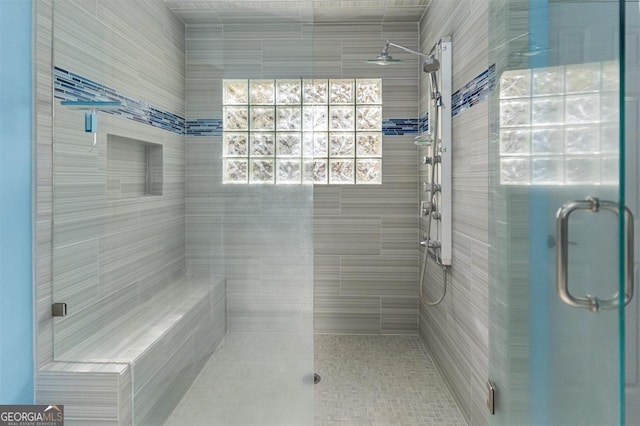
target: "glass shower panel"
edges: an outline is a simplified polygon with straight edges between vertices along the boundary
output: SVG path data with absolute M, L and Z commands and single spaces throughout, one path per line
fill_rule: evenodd
M 222 192 L 225 198 L 224 225 L 224 242 L 227 277 L 227 336 L 207 365 L 207 375 L 212 380 L 209 384 L 212 397 L 207 406 L 212 407 L 219 424 L 313 424 L 313 418 L 313 219 L 312 214 L 313 186 L 297 184 L 285 185 L 225 185 Z
M 275 125 L 285 126 L 287 108 L 303 103 L 294 83 L 313 76 L 311 61 L 294 62 L 312 51 L 311 31 L 291 47 L 256 29 L 256 37 L 274 40 L 260 44 L 265 53 L 254 56 L 253 44 L 224 40 L 219 21 L 189 27 L 169 10 L 163 0 L 56 0 L 53 4 L 53 77 L 54 85 L 52 295 L 57 308 L 66 307 L 66 315 L 54 318 L 54 360 L 71 362 L 90 388 L 110 382 L 118 422 L 136 425 L 282 424 L 309 425 L 313 424 L 313 184 L 267 185 L 253 184 L 270 172 L 272 181 L 280 168 L 292 169 L 290 164 L 259 164 L 276 150 Z M 274 127 L 248 137 L 245 131 L 250 120 L 257 119 L 241 107 L 251 95 L 280 106 L 272 107 Z M 255 92 L 241 82 L 251 79 L 273 81 L 274 75 L 284 80 L 276 90 Z M 292 59 L 249 68 L 239 57 L 271 58 L 275 55 Z M 233 130 L 221 135 L 224 115 L 233 116 Z M 235 159 L 224 161 L 224 155 L 240 158 L 251 153 L 257 164 Z M 223 90 L 223 78 L 234 87 Z M 232 169 L 236 180 L 222 173 Z M 91 382 L 101 373 L 104 382 Z
M 627 41 L 625 45 L 624 77 L 625 81 L 625 120 L 624 124 L 625 134 L 625 203 L 635 215 L 640 209 L 640 177 L 638 173 L 640 162 L 638 143 L 640 135 L 640 109 L 639 105 L 640 93 L 640 63 L 638 59 L 638 44 L 633 41 L 640 35 L 638 23 L 640 23 L 640 1 L 626 2 L 625 19 L 625 36 Z M 638 306 L 638 297 L 634 298 L 626 308 L 625 319 L 625 413 L 626 424 L 633 424 L 640 421 L 640 377 L 638 373 L 638 367 L 640 363 L 640 356 L 638 343 L 640 332 L 640 318 Z M 636 248 L 634 262 L 637 284 L 637 274 L 640 254 Z M 639 241 L 640 231 L 636 225 L 635 234 L 635 242 Z M 608 151 L 612 149 L 611 144 L 607 144 L 602 147 Z
M 624 418 L 624 327 L 625 261 L 625 232 L 629 225 L 624 220 L 625 198 L 619 193 L 626 180 L 619 160 L 624 157 L 624 139 L 620 137 L 622 109 L 620 80 L 624 73 L 619 50 L 625 29 L 620 26 L 619 2 L 549 2 L 545 0 L 495 0 L 490 2 L 490 63 L 496 62 L 497 86 L 490 100 L 490 284 L 490 378 L 496 389 L 495 415 L 490 418 L 492 424 L 577 424 L 586 425 L 623 424 Z M 580 298 L 584 306 L 570 306 L 571 298 Z M 563 293 L 565 276 L 569 295 Z
M 314 420 L 313 271 L 313 184 L 303 183 L 302 155 L 305 145 L 300 133 L 305 122 L 302 82 L 314 76 L 312 62 L 307 60 L 313 49 L 312 31 L 305 31 L 302 39 L 283 41 L 273 34 L 278 32 L 277 25 L 254 25 L 237 22 L 229 27 L 215 23 L 186 28 L 187 50 L 187 115 L 194 117 L 215 117 L 224 126 L 235 126 L 211 137 L 187 135 L 187 253 L 199 253 L 202 242 L 219 244 L 209 258 L 206 253 L 198 261 L 198 269 L 223 267 L 225 273 L 226 335 L 205 366 L 191 389 L 165 424 L 182 426 L 187 418 L 194 425 L 225 424 L 250 425 L 312 425 Z M 236 36 L 243 39 L 249 36 L 262 40 L 259 44 L 235 40 Z M 311 1 L 296 3 L 299 10 L 311 10 Z M 265 21 L 275 11 L 264 11 Z
M 159 425 L 172 412 L 226 332 L 224 264 L 212 269 L 187 268 L 185 119 L 184 114 L 184 40 L 173 39 L 183 28 L 182 22 L 167 10 L 162 1 L 90 1 L 56 0 L 53 4 L 53 49 L 52 78 L 54 83 L 53 140 L 53 203 L 52 294 L 56 308 L 66 306 L 66 315 L 54 318 L 53 340 L 54 360 L 70 362 L 68 372 L 86 385 L 72 412 L 95 411 L 95 388 L 117 401 L 100 396 L 100 404 L 110 405 L 100 414 L 105 418 L 117 418 L 120 424 Z M 202 251 L 215 252 L 215 244 L 207 245 Z

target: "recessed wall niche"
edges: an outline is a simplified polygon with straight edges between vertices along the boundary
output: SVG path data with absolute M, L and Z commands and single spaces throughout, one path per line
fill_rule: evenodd
M 146 196 L 157 196 L 162 195 L 163 187 L 163 145 L 115 135 L 107 134 L 107 200 L 115 200 L 135 198 Z

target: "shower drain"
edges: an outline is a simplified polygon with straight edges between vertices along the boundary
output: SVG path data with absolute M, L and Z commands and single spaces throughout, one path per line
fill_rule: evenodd
M 309 374 L 304 376 L 303 380 L 305 383 L 309 383 L 309 384 L 313 383 L 314 385 L 319 383 L 321 381 L 321 377 L 319 374 L 315 373 L 311 374 Z

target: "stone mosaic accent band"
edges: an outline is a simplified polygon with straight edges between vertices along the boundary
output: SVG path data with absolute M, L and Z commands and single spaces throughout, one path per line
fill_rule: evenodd
M 190 136 L 222 136 L 222 118 L 208 118 L 186 119 L 175 114 L 156 108 L 145 102 L 127 97 L 113 89 L 58 67 L 54 68 L 54 95 L 56 99 L 75 101 L 83 100 L 100 101 L 120 101 L 124 105 L 120 108 L 104 112 L 146 124 L 179 134 L 184 134 Z M 452 95 L 452 117 L 456 116 L 465 110 L 487 99 L 489 93 L 494 89 L 496 79 L 495 68 L 495 63 Z M 428 130 L 428 118 L 426 114 L 419 118 L 391 118 L 383 120 L 382 131 L 385 136 L 391 136 L 423 133 Z

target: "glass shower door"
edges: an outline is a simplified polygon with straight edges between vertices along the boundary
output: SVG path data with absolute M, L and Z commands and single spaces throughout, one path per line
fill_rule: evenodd
M 490 418 L 492 424 L 563 425 L 611 425 L 624 423 L 625 385 L 625 304 L 633 293 L 633 215 L 625 209 L 624 136 L 621 131 L 625 109 L 620 81 L 624 81 L 624 21 L 618 2 L 569 2 L 496 0 L 491 2 L 490 51 L 497 70 L 496 88 L 491 100 L 490 179 L 490 378 L 495 389 L 495 415 Z
M 305 39 L 282 43 L 278 25 L 265 23 L 251 33 L 265 41 L 247 41 L 243 28 L 252 28 L 251 21 L 231 25 L 240 40 L 229 36 L 217 19 L 187 26 L 162 0 L 58 0 L 51 2 L 53 87 L 52 211 L 53 221 L 51 255 L 54 360 L 67 362 L 66 376 L 83 383 L 73 396 L 67 419 L 84 425 L 108 422 L 135 426 L 184 425 L 311 425 L 314 421 L 313 258 L 313 186 L 287 177 L 302 174 L 302 152 L 271 159 L 253 146 L 247 126 L 235 130 L 238 145 L 234 160 L 252 177 L 244 183 L 225 183 L 225 156 L 230 146 L 224 136 L 224 79 L 288 80 L 313 77 L 313 62 L 299 59 L 313 50 L 313 31 L 305 23 Z M 254 5 L 245 8 L 251 17 L 280 23 L 284 19 Z M 301 110 L 276 99 L 259 102 L 262 110 Z M 264 161 L 249 169 L 248 142 Z M 310 0 L 296 2 L 297 7 L 312 11 Z M 262 57 L 278 57 L 263 69 Z M 275 136 L 274 128 L 262 133 Z

